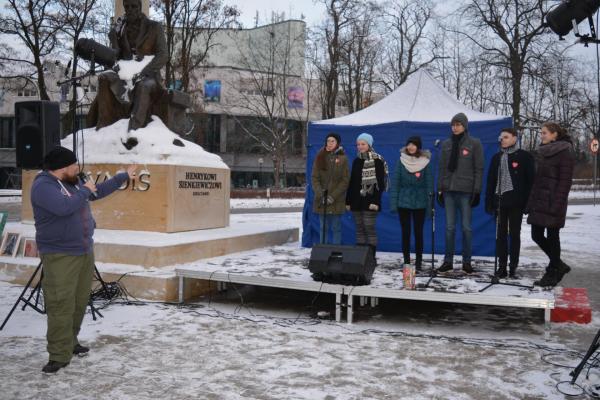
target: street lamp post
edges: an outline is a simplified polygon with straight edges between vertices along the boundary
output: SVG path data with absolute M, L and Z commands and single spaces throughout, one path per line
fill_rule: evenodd
M 262 157 L 258 159 L 259 168 L 259 172 L 258 183 L 259 188 L 263 186 L 261 186 L 262 176 L 262 168 L 264 161 Z

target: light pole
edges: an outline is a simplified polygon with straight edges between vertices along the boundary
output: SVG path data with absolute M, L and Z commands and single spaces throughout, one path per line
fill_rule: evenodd
M 261 156 L 258 160 L 259 167 L 259 171 L 258 184 L 259 188 L 263 186 L 261 186 L 262 176 L 262 168 L 264 161 L 264 160 Z

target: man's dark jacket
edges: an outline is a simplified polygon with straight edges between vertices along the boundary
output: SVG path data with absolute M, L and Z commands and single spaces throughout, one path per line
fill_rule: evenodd
M 473 194 L 474 193 L 481 193 L 482 187 L 482 179 L 484 167 L 484 155 L 481 141 L 477 138 L 471 137 L 466 129 L 464 135 L 460 140 L 457 167 L 454 172 L 449 171 L 448 166 L 450 161 L 452 150 L 452 139 L 451 137 L 442 142 L 440 157 L 437 192 L 443 192 L 453 191 Z
M 512 191 L 505 192 L 501 197 L 501 207 L 511 208 L 515 207 L 524 210 L 527 204 L 533 182 L 535 171 L 535 164 L 533 156 L 527 151 L 519 149 L 513 153 L 508 155 L 508 167 L 513 187 Z M 487 180 L 485 206 L 486 212 L 491 213 L 497 210 L 499 197 L 495 194 L 497 184 L 499 177 L 499 168 L 502 152 L 497 152 L 491 160 Z

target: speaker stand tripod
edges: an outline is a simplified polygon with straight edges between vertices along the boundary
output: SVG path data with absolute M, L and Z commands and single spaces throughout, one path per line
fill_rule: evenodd
M 28 306 L 40 314 L 45 314 L 46 310 L 42 300 L 42 283 L 43 275 L 42 262 L 40 261 L 27 283 L 0 327 L 0 331 L 3 329 L 19 304 L 19 303 L 23 302 L 22 311 Z M 94 321 L 98 320 L 96 316 L 103 317 L 103 316 L 94 305 L 91 296 L 88 303 Z M 94 267 L 96 278 L 101 284 L 105 292 L 107 289 L 106 284 L 102 279 L 95 265 Z M 39 272 L 39 278 L 35 286 L 32 287 L 32 283 L 38 275 Z M 29 294 L 26 294 L 28 290 L 30 290 Z

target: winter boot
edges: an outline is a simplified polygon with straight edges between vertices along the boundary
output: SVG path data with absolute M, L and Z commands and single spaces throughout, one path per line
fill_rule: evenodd
M 517 277 L 516 272 L 517 266 L 515 265 L 510 265 L 509 270 L 509 277 L 512 279 L 518 279 L 518 275 Z
M 444 273 L 449 272 L 453 270 L 453 264 L 449 262 L 444 262 L 437 270 L 438 273 Z
M 69 363 L 69 362 L 63 363 L 65 362 L 60 362 L 51 360 L 43 367 L 42 372 L 47 373 L 55 373 L 62 368 L 66 367 Z
M 416 257 L 415 266 L 416 271 L 421 271 L 422 269 L 422 257 L 421 255 L 417 255 Z
M 470 262 L 463 262 L 462 266 L 462 270 L 467 274 L 472 274 L 474 271 Z
M 557 269 L 556 278 L 556 284 L 557 284 L 561 281 L 565 274 L 567 274 L 571 270 L 570 266 L 569 266 L 561 260 Z
M 90 349 L 88 347 L 80 345 L 81 344 L 77 344 L 74 346 L 73 353 L 74 355 L 83 356 L 87 355 Z
M 507 267 L 506 265 L 503 265 L 499 266 L 497 271 L 496 273 L 496 277 L 500 279 L 503 279 L 507 277 L 508 276 L 507 271 Z
M 374 245 L 369 244 L 368 246 L 371 248 L 372 252 L 372 254 L 375 265 L 377 265 L 376 252 L 376 246 Z
M 558 281 L 557 280 L 557 269 L 551 264 L 549 264 L 547 268 L 545 273 L 540 280 L 534 281 L 534 285 L 544 287 L 551 287 L 555 286 Z

